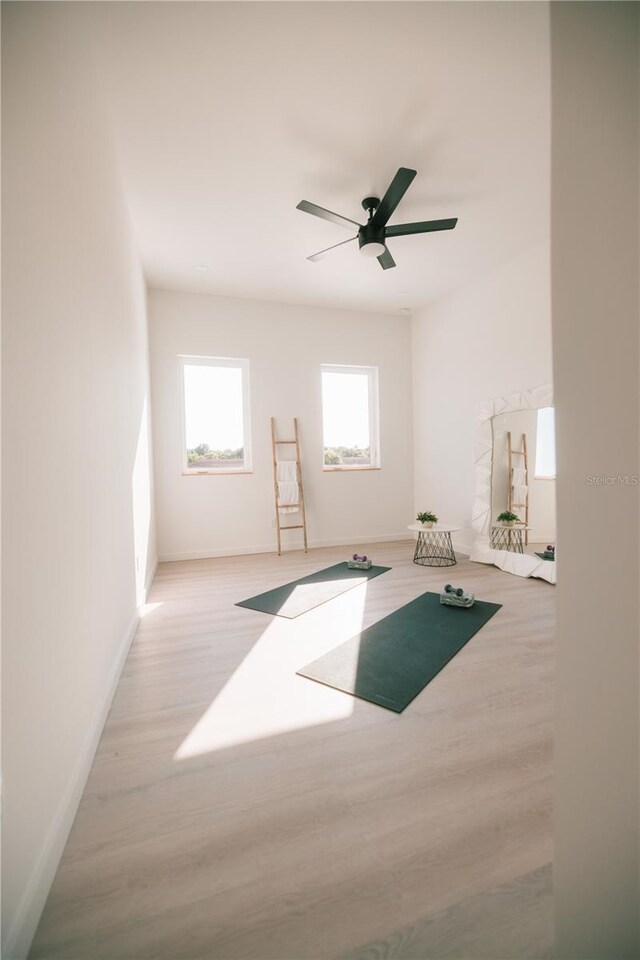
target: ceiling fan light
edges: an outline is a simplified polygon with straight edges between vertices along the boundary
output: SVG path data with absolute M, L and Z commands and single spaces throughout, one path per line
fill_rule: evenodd
M 369 258 L 373 258 L 378 257 L 383 254 L 385 250 L 385 246 L 383 243 L 376 241 L 371 241 L 362 244 L 360 247 L 360 254 Z

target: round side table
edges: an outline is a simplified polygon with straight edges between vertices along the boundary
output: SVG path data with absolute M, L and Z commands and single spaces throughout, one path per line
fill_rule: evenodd
M 457 561 L 451 539 L 451 533 L 461 529 L 457 526 L 448 526 L 438 525 L 428 528 L 419 523 L 408 524 L 408 529 L 418 534 L 413 560 L 417 564 L 438 567 L 447 567 L 455 565 Z

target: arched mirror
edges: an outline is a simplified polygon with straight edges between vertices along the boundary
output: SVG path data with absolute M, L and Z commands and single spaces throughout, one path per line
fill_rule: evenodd
M 508 572 L 520 576 L 541 578 L 556 583 L 555 413 L 551 386 L 545 386 L 492 400 L 482 405 L 478 421 L 474 454 L 476 469 L 476 492 L 472 522 L 476 537 L 470 560 L 492 564 Z

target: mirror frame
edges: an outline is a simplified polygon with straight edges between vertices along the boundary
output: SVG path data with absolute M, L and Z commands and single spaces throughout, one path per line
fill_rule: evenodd
M 548 384 L 543 386 L 495 398 L 480 404 L 474 441 L 475 497 L 472 512 L 471 526 L 476 535 L 473 549 L 480 547 L 488 548 L 490 540 L 492 517 L 492 505 L 491 501 L 493 460 L 493 418 L 501 414 L 553 406 L 553 386 Z

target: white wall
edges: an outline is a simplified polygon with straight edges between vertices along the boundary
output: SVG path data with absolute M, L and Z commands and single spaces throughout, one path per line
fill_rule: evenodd
M 149 297 L 156 490 L 158 502 L 158 541 L 161 560 L 275 550 L 275 541 L 270 416 L 278 418 L 280 436 L 291 436 L 291 417 L 299 417 L 310 545 L 357 543 L 406 535 L 406 525 L 412 521 L 411 388 L 410 330 L 407 318 L 152 290 Z M 182 476 L 181 471 L 181 432 L 177 369 L 178 354 L 248 358 L 250 362 L 252 421 L 253 474 L 238 476 Z M 382 469 L 355 473 L 322 472 L 321 363 L 379 366 Z M 300 531 L 283 534 L 289 546 L 301 545 Z
M 118 173 L 103 114 L 81 53 L 86 45 L 61 4 L 15 4 L 3 6 L 3 443 L 3 816 L 2 883 L 3 957 L 25 956 L 77 806 L 118 673 L 137 622 L 136 604 L 155 563 L 149 457 L 145 288 L 131 239 Z
M 639 854 L 638 551 L 639 487 L 621 484 L 589 484 L 588 477 L 638 476 L 639 217 L 640 147 L 639 143 L 640 63 L 638 3 L 551 3 L 552 71 L 552 286 L 557 452 L 558 535 L 562 550 L 558 575 L 556 754 L 556 830 L 554 876 L 557 930 L 556 955 L 564 960 L 614 960 L 640 957 L 639 911 Z
M 463 287 L 415 316 L 412 325 L 414 387 L 414 491 L 416 508 L 434 510 L 438 516 L 463 528 L 456 541 L 461 548 L 469 548 L 473 539 L 470 525 L 475 486 L 473 447 L 479 405 L 488 399 L 548 384 L 552 380 L 549 245 L 541 242 L 503 264 L 499 269 Z

